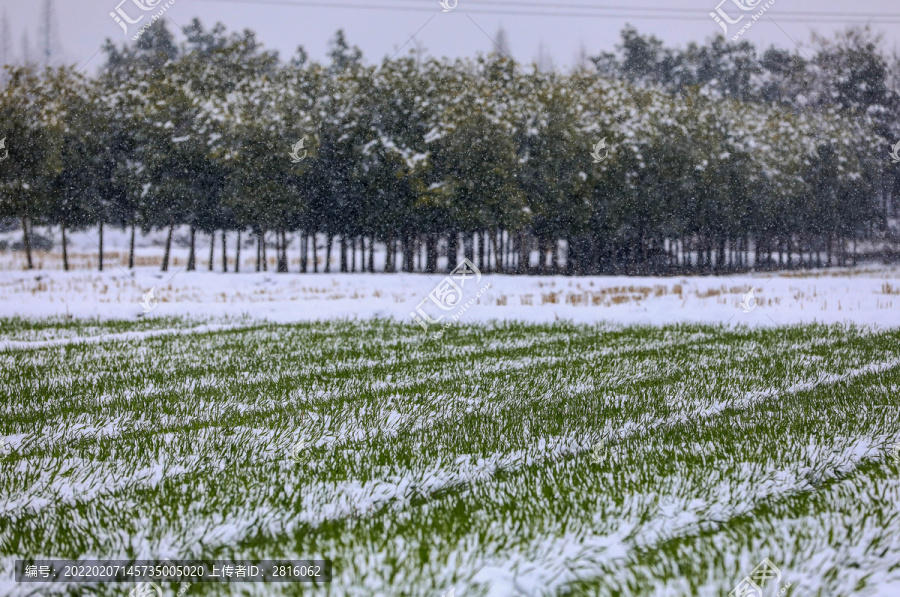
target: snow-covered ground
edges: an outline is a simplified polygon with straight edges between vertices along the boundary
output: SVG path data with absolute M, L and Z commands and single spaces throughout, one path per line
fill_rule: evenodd
M 419 305 L 428 317 L 441 323 L 430 325 L 433 331 L 450 322 L 498 320 L 644 323 L 659 324 L 682 322 L 725 323 L 732 325 L 779 325 L 810 322 L 844 322 L 891 327 L 900 325 L 900 267 L 869 264 L 854 268 L 698 277 L 591 277 L 486 275 L 465 281 L 462 300 L 452 309 L 443 311 L 428 296 L 445 278 L 445 274 L 299 274 L 296 263 L 289 274 L 253 272 L 255 250 L 247 247 L 241 273 L 221 273 L 220 254 L 216 256 L 216 272 L 207 272 L 208 249 L 200 248 L 198 272 L 184 272 L 186 250 L 181 246 L 174 249 L 175 264 L 164 274 L 156 266 L 140 265 L 132 272 L 117 265 L 126 259 L 127 236 L 119 230 L 107 235 L 107 250 L 121 258 L 108 257 L 105 272 L 88 269 L 97 252 L 90 253 L 88 234 L 74 237 L 70 251 L 72 262 L 83 266 L 70 272 L 61 271 L 58 253 L 35 253 L 36 270 L 24 271 L 22 252 L 0 251 L 0 316 L 128 318 L 142 316 L 250 317 L 282 322 L 338 318 L 386 317 L 408 322 Z M 144 237 L 138 244 L 138 256 L 158 258 L 158 239 Z M 145 313 L 141 299 L 153 288 L 153 298 L 146 304 L 155 307 Z M 299 261 L 294 249 L 291 261 Z
M 490 285 L 474 302 L 457 321 L 514 320 L 543 322 L 558 320 L 663 324 L 679 322 L 694 322 L 760 325 L 779 325 L 803 322 L 849 322 L 882 326 L 900 326 L 900 269 L 876 267 L 857 270 L 708 277 L 529 277 L 485 275 L 477 283 L 478 290 Z M 214 317 L 243 315 L 282 322 L 337 318 L 391 317 L 408 321 L 423 299 L 430 318 L 445 323 L 458 311 L 443 314 L 428 301 L 429 294 L 443 279 L 443 275 L 399 274 L 308 274 L 176 272 L 162 273 L 155 268 L 136 268 L 132 278 L 114 266 L 105 272 L 0 271 L 0 316 L 41 317 L 67 314 L 79 318 L 130 318 L 146 314 L 141 304 L 144 294 L 153 289 L 156 305 L 147 316 L 191 316 Z M 752 287 L 755 303 L 744 299 Z

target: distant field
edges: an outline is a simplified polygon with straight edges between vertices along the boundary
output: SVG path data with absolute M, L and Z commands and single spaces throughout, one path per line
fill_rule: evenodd
M 9 579 L 15 558 L 331 558 L 336 570 L 332 586 L 193 584 L 184 596 L 229 594 L 444 595 L 455 588 L 455 595 L 726 595 L 766 557 L 780 570 L 781 586 L 770 583 L 764 595 L 816 595 L 900 595 L 900 465 L 893 448 L 900 440 L 900 330 L 818 325 L 747 329 L 693 325 L 653 326 L 487 324 L 451 327 L 440 341 L 417 327 L 382 320 L 283 325 L 234 320 L 216 325 L 174 318 L 136 321 L 0 320 L 0 434 L 7 448 L 0 464 L 0 594 L 49 593 L 50 585 L 17 585 Z M 126 595 L 131 586 L 70 587 L 71 594 Z

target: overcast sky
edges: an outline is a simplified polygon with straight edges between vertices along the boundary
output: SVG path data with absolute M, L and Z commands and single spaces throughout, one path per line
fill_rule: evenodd
M 455 9 L 444 14 L 438 0 L 176 0 L 166 14 L 175 25 L 184 26 L 195 16 L 207 25 L 220 21 L 230 29 L 253 29 L 267 48 L 277 49 L 284 59 L 301 44 L 314 59 L 324 59 L 329 41 L 337 29 L 344 28 L 351 43 L 361 47 L 369 63 L 392 54 L 414 38 L 431 56 L 471 56 L 489 50 L 500 25 L 506 30 L 513 56 L 520 61 L 533 61 L 542 41 L 557 64 L 572 65 L 582 44 L 589 55 L 614 49 L 626 21 L 672 45 L 683 45 L 692 40 L 703 40 L 722 30 L 708 14 L 716 9 L 719 0 L 556 0 L 459 0 Z M 825 33 L 844 28 L 849 21 L 868 21 L 874 29 L 883 32 L 888 49 L 900 48 L 900 4 L 895 0 L 866 0 L 860 3 L 843 0 L 776 0 L 763 17 L 742 36 L 759 47 L 796 48 L 794 42 L 808 43 L 812 30 Z M 103 62 L 98 50 L 107 37 L 119 42 L 129 39 L 140 25 L 132 25 L 127 37 L 110 15 L 122 0 L 52 0 L 61 59 L 93 71 Z M 13 57 L 20 61 L 23 53 L 23 36 L 27 34 L 34 54 L 40 40 L 40 17 L 46 0 L 2 0 L 0 4 L 9 19 Z M 120 9 L 133 19 L 145 14 L 144 23 L 168 0 L 125 0 Z M 754 12 L 741 12 L 732 2 L 754 3 L 758 0 L 726 0 L 721 9 L 733 19 L 745 14 L 744 23 Z M 143 12 L 135 3 L 160 4 L 151 12 Z M 736 33 L 739 26 L 732 25 L 729 34 Z M 848 12 L 863 16 L 847 17 Z

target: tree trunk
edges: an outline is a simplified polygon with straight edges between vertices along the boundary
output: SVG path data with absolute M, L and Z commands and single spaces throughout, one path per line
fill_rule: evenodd
M 517 274 L 520 274 L 520 261 L 521 249 L 520 249 L 522 238 L 521 231 L 510 232 L 508 244 L 510 253 L 509 258 L 509 263 L 510 271 Z
M 286 232 L 284 228 L 283 228 L 275 234 L 280 237 L 280 251 L 278 257 L 278 267 L 277 271 L 280 273 L 286 273 L 289 271 L 287 253 L 287 243 Z
M 103 271 L 103 254 L 104 238 L 103 221 L 101 220 L 99 224 L 99 271 Z
M 31 239 L 27 219 L 28 218 L 22 217 L 21 221 L 23 229 L 23 242 L 26 254 L 26 266 L 28 270 L 34 269 L 32 255 Z
M 408 272 L 412 270 L 412 264 L 414 257 L 412 253 L 411 241 L 408 233 L 404 233 L 399 240 L 399 246 L 401 266 L 399 268 L 401 272 Z
M 261 232 L 262 258 L 262 268 L 264 272 L 268 272 L 267 248 L 267 244 L 266 235 L 267 231 L 264 227 Z
M 498 242 L 497 230 L 491 229 L 489 233 L 489 238 L 493 249 L 494 259 L 493 267 L 490 267 L 490 271 L 497 271 L 502 273 L 503 269 L 502 256 L 502 249 Z
M 208 271 L 214 271 L 214 252 L 215 248 L 216 232 L 213 230 L 211 233 L 209 244 L 210 249 L 208 263 Z
M 168 272 L 171 249 L 172 240 L 174 228 L 174 222 L 170 221 L 164 252 L 163 260 L 162 264 L 161 271 Z
M 194 271 L 196 268 L 196 256 L 195 249 L 196 229 L 194 226 L 190 226 L 190 243 L 188 260 L 186 268 L 187 271 Z M 212 245 L 214 240 L 214 236 L 213 236 L 210 244 Z
M 682 255 L 682 268 L 689 272 L 691 270 L 693 263 L 693 257 L 691 252 L 692 248 L 692 238 L 688 235 L 683 241 L 681 249 Z
M 134 269 L 134 230 L 135 226 L 133 221 L 131 224 L 131 240 L 128 244 L 128 269 Z M 65 252 L 65 249 L 62 251 Z
M 396 248 L 393 233 L 390 233 L 387 238 L 386 243 L 386 260 L 384 270 L 385 273 L 395 273 L 395 250 Z
M 517 233 L 516 247 L 518 251 L 518 260 L 516 270 L 519 275 L 523 275 L 527 274 L 529 265 L 530 257 L 526 243 L 524 231 L 520 230 Z
M 222 234 L 222 269 L 223 273 L 228 273 L 227 248 L 227 233 L 225 229 L 223 229 Z
M 725 256 L 726 246 L 725 248 L 726 241 L 724 237 L 720 237 L 719 239 L 717 256 L 716 257 L 716 268 L 719 273 L 723 272 L 726 267 L 726 254 Z
M 318 273 L 318 268 L 317 245 L 317 233 L 314 231 L 311 235 L 312 252 L 313 260 L 313 269 L 314 273 Z
M 276 272 L 281 273 L 281 241 L 280 230 L 276 229 L 275 234 L 275 241 L 276 263 Z
M 326 273 L 330 273 L 331 261 L 332 248 L 333 242 L 333 235 L 329 233 L 327 237 L 326 255 L 326 259 L 324 271 Z
M 353 235 L 350 239 L 350 251 L 351 267 L 350 271 L 353 273 L 356 273 L 356 263 L 357 241 L 357 237 Z
M 375 273 L 374 262 L 374 254 L 376 239 L 374 233 L 370 238 L 369 250 L 368 261 L 368 273 Z
M 61 225 L 62 245 L 62 255 L 64 271 L 69 271 L 69 267 L 67 251 L 67 244 L 66 227 L 64 223 Z
M 438 240 L 437 233 L 429 232 L 426 236 L 426 264 L 425 269 L 427 273 L 434 273 L 437 271 L 438 251 Z
M 275 235 L 275 241 L 276 263 L 276 272 L 280 272 L 280 260 L 281 256 L 280 239 L 280 235 L 278 230 L 276 228 Z
M 476 233 L 478 240 L 478 267 L 480 271 L 485 272 L 485 242 L 484 235 L 480 233 Z
M 547 241 L 543 235 L 538 235 L 536 239 L 537 243 L 538 260 L 537 267 L 537 273 L 541 275 L 545 274 L 547 270 Z
M 305 230 L 302 229 L 300 239 L 300 259 L 301 273 L 308 273 L 308 235 Z
M 241 238 L 241 229 L 239 228 L 237 232 L 236 260 L 235 263 L 235 273 L 239 273 L 240 267 Z
M 423 271 L 422 262 L 421 243 L 420 239 L 417 235 L 413 237 L 413 244 L 415 255 L 415 271 Z
M 415 251 L 414 248 L 414 240 L 412 234 L 406 233 L 403 239 L 403 262 L 402 271 L 409 273 L 413 272 L 414 268 Z
M 565 272 L 568 277 L 574 275 L 574 265 L 575 259 L 573 253 L 573 241 L 571 236 L 566 236 L 566 242 L 567 246 Z
M 458 262 L 459 242 L 459 233 L 455 230 L 451 230 L 448 237 L 448 256 L 447 271 L 450 272 L 455 268 Z
M 256 268 L 256 272 L 261 272 L 262 257 L 262 253 L 261 244 L 262 246 L 261 232 L 258 230 L 256 234 L 257 238 L 257 243 Z
M 554 238 L 551 242 L 552 244 L 551 251 L 552 249 L 551 258 L 551 274 L 556 276 L 559 272 L 560 252 L 560 247 L 558 239 Z
M 340 253 L 340 272 L 345 274 L 348 270 L 347 249 L 346 235 L 341 233 L 340 239 L 340 243 L 339 247 Z

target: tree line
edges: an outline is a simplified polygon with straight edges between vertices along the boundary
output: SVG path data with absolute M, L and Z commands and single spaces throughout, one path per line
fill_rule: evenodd
M 102 270 L 104 227 L 131 230 L 129 267 L 133 267 L 135 230 L 167 232 L 162 270 L 169 268 L 173 231 L 182 226 L 191 230 L 187 270 L 197 268 L 196 234 L 221 235 L 223 258 L 227 250 L 225 231 L 242 235 L 256 238 L 257 269 L 265 268 L 267 251 L 274 250 L 279 273 L 288 271 L 288 247 L 299 237 L 301 272 L 319 271 L 320 249 L 328 272 L 333 251 L 338 252 L 341 271 L 373 270 L 376 245 L 385 248 L 385 271 L 437 271 L 441 254 L 451 270 L 463 255 L 488 272 L 569 274 L 710 272 L 852 263 L 858 242 L 890 242 L 900 167 L 890 161 L 891 138 L 898 138 L 897 63 L 867 31 L 851 29 L 831 39 L 816 39 L 813 58 L 772 48 L 760 56 L 749 42 L 729 43 L 721 36 L 677 50 L 627 27 L 618 48 L 566 72 L 519 64 L 502 51 L 467 59 L 434 59 L 415 52 L 370 66 L 339 30 L 325 65 L 310 60 L 302 47 L 287 62 L 263 48 L 251 31 L 229 32 L 220 24 L 208 29 L 195 19 L 178 42 L 162 20 L 132 45 L 105 44 L 106 63 L 99 74 L 88 78 L 73 68 L 7 67 L 0 99 L 0 122 L 8 156 L 0 165 L 0 217 L 20 224 L 29 268 L 34 224 L 59 230 L 64 267 L 68 269 L 67 234 L 89 228 L 97 230 Z

